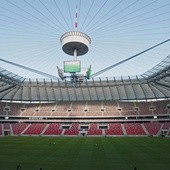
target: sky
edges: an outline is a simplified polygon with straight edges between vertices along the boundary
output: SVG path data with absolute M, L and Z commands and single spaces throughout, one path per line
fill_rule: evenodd
M 1 0 L 0 7 L 0 59 L 6 60 L 44 72 L 54 76 L 58 76 L 57 71 L 57 66 L 63 69 L 63 62 L 66 61 L 73 60 L 73 57 L 68 55 L 63 52 L 60 42 L 60 38 L 65 32 L 74 31 L 76 7 L 77 5 L 78 21 L 78 30 L 90 36 L 92 42 L 91 42 L 88 53 L 77 58 L 81 61 L 82 73 L 86 72 L 87 68 L 91 65 L 93 74 L 118 62 L 134 55 L 150 47 L 170 38 L 170 0 L 82 0 Z M 160 46 L 98 76 L 101 77 L 107 77 L 136 75 L 140 75 L 147 71 L 159 63 L 170 54 L 170 41 Z M 0 66 L 14 73 L 27 78 L 44 78 L 44 76 L 36 74 L 0 61 Z

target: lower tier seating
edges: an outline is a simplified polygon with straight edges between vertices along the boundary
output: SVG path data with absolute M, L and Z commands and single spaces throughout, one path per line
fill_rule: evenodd
M 105 134 L 108 135 L 124 135 L 123 132 L 121 125 L 121 123 L 110 123 L 108 129 L 105 130 Z
M 49 125 L 43 134 L 44 135 L 61 135 L 62 131 L 60 128 L 60 123 L 53 123 L 49 124 Z
M 70 128 L 71 129 L 66 129 L 64 133 L 64 135 L 78 135 L 79 133 L 78 126 L 80 125 L 77 123 L 72 123 L 72 124 Z
M 141 124 L 139 123 L 125 123 L 124 125 L 127 135 L 146 135 L 146 134 Z
M 72 135 L 76 136 L 80 135 L 84 133 L 88 136 L 98 135 L 99 136 L 105 136 L 103 135 L 112 136 L 137 135 L 141 136 L 145 135 L 161 135 L 162 133 L 166 134 L 166 137 L 169 133 L 170 129 L 170 122 L 155 122 L 127 123 L 129 122 L 123 123 L 102 123 L 102 127 L 100 123 L 89 123 L 87 127 L 87 128 L 82 130 L 81 125 L 82 121 L 81 123 L 68 123 L 68 125 L 65 123 L 1 123 L 0 126 L 0 135 L 53 135 L 65 135 L 67 136 Z M 10 133 L 5 133 L 8 132 Z
M 2 124 L 0 122 L 0 135 L 2 135 Z
M 144 125 L 150 135 L 157 135 L 160 129 L 161 129 L 162 123 L 156 122 L 150 122 L 148 123 L 144 123 Z
M 25 128 L 30 124 L 28 123 L 13 123 L 11 124 L 13 132 L 14 135 L 18 135 L 23 134 L 21 133 L 25 130 L 23 129 L 27 129 Z
M 98 128 L 98 124 L 96 123 L 91 123 L 90 126 L 89 131 L 88 129 L 87 135 L 102 135 L 102 130 Z
M 45 127 L 47 125 L 43 123 L 34 123 L 32 124 L 28 127 L 28 129 L 22 134 L 27 135 L 40 135 Z

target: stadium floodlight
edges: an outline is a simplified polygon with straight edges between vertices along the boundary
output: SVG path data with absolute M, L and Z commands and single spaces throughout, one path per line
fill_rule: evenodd
M 91 74 L 92 70 L 91 69 L 91 64 L 86 73 L 86 78 L 89 79 L 91 78 Z
M 64 74 L 62 69 L 60 69 L 57 65 L 57 69 L 59 77 L 63 80 L 65 79 Z

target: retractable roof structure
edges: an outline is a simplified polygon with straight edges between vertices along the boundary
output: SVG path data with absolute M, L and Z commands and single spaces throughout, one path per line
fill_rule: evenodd
M 115 77 L 109 78 L 93 78 L 87 82 L 87 80 L 80 84 L 75 87 L 67 81 L 57 80 L 50 80 L 42 79 L 44 80 L 36 79 L 37 80 L 26 79 L 4 69 L 0 67 L 0 100 L 3 101 L 26 102 L 45 102 L 70 101 L 87 101 L 118 100 L 124 100 L 128 101 L 135 100 L 151 100 L 166 99 L 170 98 L 170 54 L 160 63 L 150 70 L 143 74 L 138 76 Z

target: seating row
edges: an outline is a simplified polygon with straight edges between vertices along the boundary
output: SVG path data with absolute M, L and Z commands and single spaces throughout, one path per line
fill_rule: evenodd
M 101 125 L 100 123 L 91 123 L 84 125 L 88 128 L 83 129 L 80 127 L 82 127 L 81 123 L 29 123 L 1 123 L 0 126 L 0 135 L 3 135 L 5 131 L 9 132 L 12 135 L 81 135 L 84 131 L 86 135 L 114 135 L 118 136 L 123 135 L 153 135 L 158 135 L 162 133 L 163 131 L 165 132 L 169 132 L 170 130 L 170 122 L 163 122 L 165 123 L 159 122 L 145 122 L 141 123 L 106 123 Z
M 97 116 L 101 116 L 99 117 L 105 116 L 105 117 L 109 116 L 140 115 L 150 115 L 169 114 L 170 112 L 170 101 L 168 100 L 162 100 L 164 101 L 144 102 L 113 102 L 109 101 L 101 102 L 60 102 L 52 104 L 51 103 L 47 104 L 48 103 L 38 104 L 28 104 L 10 103 L 6 103 L 0 102 L 0 115 L 31 116 L 58 116 L 62 117 L 79 116 L 90 116 L 88 117 Z

